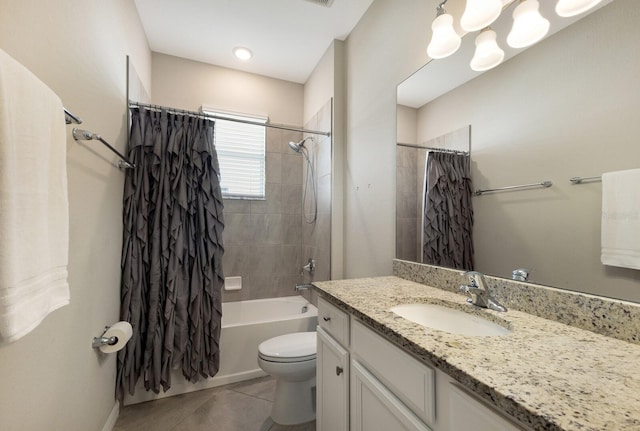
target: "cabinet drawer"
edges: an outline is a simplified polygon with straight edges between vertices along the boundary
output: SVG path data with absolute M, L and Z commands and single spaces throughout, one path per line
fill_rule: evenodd
M 367 369 L 381 381 L 405 404 L 421 419 L 428 425 L 433 425 L 435 421 L 435 370 L 417 360 L 377 334 L 360 322 L 354 319 L 351 324 L 351 341 L 352 351 L 356 358 L 367 367 Z
M 348 347 L 349 345 L 349 315 L 328 302 L 319 296 L 318 301 L 318 324 L 343 346 Z

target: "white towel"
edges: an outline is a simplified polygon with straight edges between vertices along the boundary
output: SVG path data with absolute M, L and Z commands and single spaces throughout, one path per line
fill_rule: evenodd
M 69 302 L 69 290 L 67 278 L 69 220 L 66 163 L 66 130 L 62 103 L 57 95 L 26 68 L 0 49 L 0 344 L 14 341 L 32 330 L 51 312 Z
M 640 269 L 640 168 L 603 174 L 602 179 L 603 184 L 602 201 L 601 262 L 606 265 L 630 268 Z

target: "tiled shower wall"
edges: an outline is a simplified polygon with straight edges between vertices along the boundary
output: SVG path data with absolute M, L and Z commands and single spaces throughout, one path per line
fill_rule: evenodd
M 415 148 L 400 146 L 396 146 L 396 186 L 397 190 L 396 197 L 396 258 L 409 261 L 418 261 L 418 249 L 419 235 L 418 216 L 421 212 L 417 197 L 418 196 L 417 183 L 423 184 L 418 181 L 417 169 L 418 161 L 418 152 L 424 153 L 424 150 L 419 150 Z
M 266 200 L 250 200 L 224 199 L 224 215 L 225 219 L 223 268 L 226 277 L 242 276 L 242 289 L 235 291 L 223 291 L 222 302 L 296 295 L 294 285 L 310 280 L 302 276 L 302 268 L 310 256 L 317 260 L 318 268 L 314 276 L 315 280 L 329 280 L 331 162 L 331 139 L 323 136 L 314 136 L 315 142 L 308 142 L 304 145 L 309 149 L 315 163 L 318 186 L 318 221 L 314 224 L 305 223 L 303 217 L 303 185 L 306 163 L 301 154 L 293 152 L 288 145 L 289 141 L 299 142 L 303 137 L 302 133 L 270 128 L 266 128 Z M 331 102 L 329 103 L 304 128 L 331 131 Z M 310 184 L 307 199 L 311 199 Z

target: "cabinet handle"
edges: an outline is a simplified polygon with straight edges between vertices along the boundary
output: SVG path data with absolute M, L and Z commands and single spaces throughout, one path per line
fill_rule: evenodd
M 336 366 L 336 375 L 338 376 L 344 372 L 342 371 L 344 371 L 342 367 L 338 366 Z
M 323 317 L 323 320 L 326 322 L 328 322 L 332 319 L 329 317 Z

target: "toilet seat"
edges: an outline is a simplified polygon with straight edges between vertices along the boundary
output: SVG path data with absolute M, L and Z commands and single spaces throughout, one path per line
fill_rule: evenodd
M 259 357 L 266 361 L 283 363 L 294 362 L 302 362 L 316 359 L 316 332 L 298 332 L 275 337 L 265 341 L 260 344 L 258 349 L 259 353 Z

